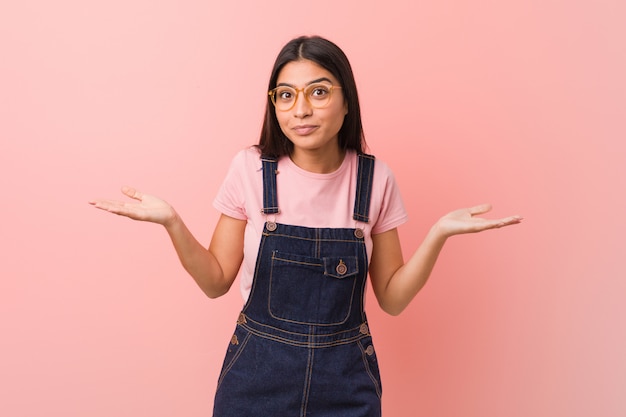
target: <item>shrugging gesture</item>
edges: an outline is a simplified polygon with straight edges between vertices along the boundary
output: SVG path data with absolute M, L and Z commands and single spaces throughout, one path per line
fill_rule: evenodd
M 125 186 L 121 191 L 132 201 L 98 200 L 89 201 L 96 208 L 129 218 L 164 225 L 183 265 L 208 297 L 218 297 L 229 290 L 243 262 L 240 284 L 246 303 L 238 319 L 228 350 L 214 403 L 214 416 L 248 415 L 321 415 L 326 416 L 381 416 L 381 385 L 374 348 L 364 312 L 364 290 L 368 272 L 378 303 L 388 314 L 400 314 L 425 284 L 447 239 L 458 234 L 472 233 L 520 223 L 519 215 L 494 220 L 480 217 L 492 208 L 487 204 L 452 211 L 438 219 L 421 241 L 406 242 L 417 249 L 405 264 L 397 228 L 407 217 L 391 171 L 377 169 L 375 175 L 357 169 L 358 159 L 366 151 L 356 84 L 347 57 L 334 43 L 316 36 L 295 38 L 281 49 L 270 75 L 265 114 L 257 148 L 243 150 L 234 161 L 236 175 L 228 175 L 215 200 L 221 215 L 206 249 L 193 236 L 172 206 L 163 200 Z M 350 191 L 362 192 L 360 184 L 368 186 L 363 195 L 373 197 L 371 217 L 381 228 L 356 229 Z M 281 194 L 279 218 L 268 219 L 259 198 Z M 280 163 L 293 165 L 292 169 L 277 169 Z M 261 185 L 258 165 L 264 165 Z M 360 175 L 369 176 L 370 181 L 359 182 Z M 259 161 L 260 155 L 275 157 Z M 332 197 L 327 202 L 318 196 Z

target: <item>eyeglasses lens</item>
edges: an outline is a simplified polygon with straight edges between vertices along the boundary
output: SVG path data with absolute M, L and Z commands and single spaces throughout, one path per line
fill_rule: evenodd
M 280 86 L 272 90 L 271 97 L 272 101 L 278 110 L 285 111 L 289 110 L 295 106 L 299 92 L 302 92 L 307 102 L 314 108 L 321 108 L 326 106 L 330 101 L 332 86 L 324 84 L 314 84 L 302 89 L 297 89 L 287 86 Z

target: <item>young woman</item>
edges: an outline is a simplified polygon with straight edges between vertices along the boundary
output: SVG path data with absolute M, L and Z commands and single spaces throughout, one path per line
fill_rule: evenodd
M 194 238 L 174 209 L 166 201 L 125 186 L 121 191 L 135 202 L 92 200 L 94 207 L 131 218 L 162 224 L 168 232 L 183 266 L 211 299 L 227 293 L 239 272 L 244 305 L 226 354 L 215 399 L 214 416 L 380 416 L 381 383 L 363 302 L 367 274 L 381 309 L 392 315 L 400 314 L 426 282 L 445 241 L 452 236 L 520 223 L 520 216 L 489 220 L 477 216 L 489 211 L 489 204 L 454 211 L 438 219 L 410 259 L 404 263 L 396 227 L 408 220 L 392 173 L 384 163 L 363 152 L 364 142 L 357 90 L 350 65 L 344 53 L 333 43 L 320 37 L 300 37 L 289 42 L 279 53 L 270 78 L 267 107 L 259 144 L 237 154 L 213 205 L 222 213 L 207 250 Z

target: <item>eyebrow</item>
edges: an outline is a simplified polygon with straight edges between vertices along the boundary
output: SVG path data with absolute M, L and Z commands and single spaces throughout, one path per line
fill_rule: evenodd
M 331 84 L 332 86 L 332 82 L 329 78 L 325 77 L 322 77 L 311 81 L 306 84 L 306 86 L 324 81 L 325 81 Z M 288 83 L 280 83 L 276 85 L 279 86 L 286 86 L 294 88 L 297 88 L 293 85 Z

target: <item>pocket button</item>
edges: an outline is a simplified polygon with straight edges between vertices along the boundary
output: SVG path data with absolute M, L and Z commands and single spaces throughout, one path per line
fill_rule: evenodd
M 344 260 L 340 260 L 339 263 L 336 268 L 336 271 L 338 275 L 345 275 L 348 269 L 346 265 L 343 261 Z

